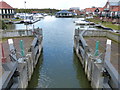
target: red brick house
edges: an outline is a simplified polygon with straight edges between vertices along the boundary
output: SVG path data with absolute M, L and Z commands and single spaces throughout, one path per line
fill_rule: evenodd
M 99 8 L 87 8 L 84 10 L 86 15 L 91 16 L 100 14 L 104 9 L 102 8 L 97 7 Z
M 118 0 L 108 0 L 103 8 L 104 8 L 104 9 L 101 14 L 100 17 L 104 17 L 103 18 L 104 21 L 108 21 L 116 23 L 120 23 L 120 19 L 119 21 L 120 17 L 120 1 Z
M 13 18 L 15 13 L 14 8 L 10 6 L 10 5 L 3 1 L 0 1 L 0 19 L 7 18 Z

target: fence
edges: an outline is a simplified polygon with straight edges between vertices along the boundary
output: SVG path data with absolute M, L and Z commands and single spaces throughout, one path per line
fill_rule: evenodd
M 40 33 L 38 34 L 42 35 L 42 29 L 36 29 L 32 30 L 3 30 L 5 31 L 1 30 L 0 33 L 2 33 L 1 37 L 2 35 L 2 38 L 12 37 L 16 37 L 27 36 L 32 36 L 36 34 L 36 33 Z

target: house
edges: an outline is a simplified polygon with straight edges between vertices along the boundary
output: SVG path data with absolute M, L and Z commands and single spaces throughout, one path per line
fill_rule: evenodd
M 80 8 L 78 7 L 73 7 L 68 10 L 72 12 L 76 15 L 81 15 Z
M 102 16 L 111 17 L 113 17 L 114 14 L 115 13 L 119 13 L 117 12 L 120 11 L 120 0 L 108 0 L 104 7 L 103 6 L 104 10 L 102 13 Z M 114 13 L 113 13 L 113 12 L 114 12 Z
M 103 8 L 97 7 L 98 8 L 94 7 L 96 8 L 87 8 L 84 10 L 86 15 L 91 16 L 95 15 L 99 15 L 103 10 Z
M 120 23 L 120 0 L 108 0 L 103 8 L 104 8 L 104 9 L 101 14 L 100 17 L 102 17 L 102 20 L 105 21 L 116 23 Z
M 10 5 L 3 1 L 0 1 L 0 19 L 7 18 L 13 18 L 15 13 L 14 8 L 10 6 Z
M 56 17 L 72 17 L 73 15 L 73 13 L 66 10 L 61 10 L 63 11 L 60 11 L 56 13 Z

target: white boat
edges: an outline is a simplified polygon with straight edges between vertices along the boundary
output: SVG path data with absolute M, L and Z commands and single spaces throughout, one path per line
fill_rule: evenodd
M 82 20 L 78 21 L 75 21 L 76 25 L 95 25 L 94 22 L 89 22 Z

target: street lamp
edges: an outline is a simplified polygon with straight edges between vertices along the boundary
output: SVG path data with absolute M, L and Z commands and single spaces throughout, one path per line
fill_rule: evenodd
M 26 1 L 24 1 L 25 13 L 25 15 L 24 22 L 26 26 L 26 31 L 27 29 L 27 24 L 26 19 L 27 21 L 26 12 Z M 27 32 L 27 34 L 28 34 L 28 33 Z

